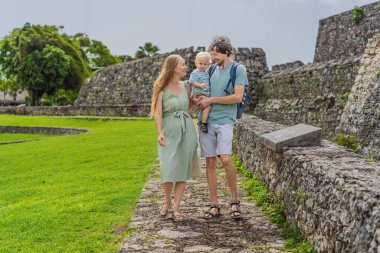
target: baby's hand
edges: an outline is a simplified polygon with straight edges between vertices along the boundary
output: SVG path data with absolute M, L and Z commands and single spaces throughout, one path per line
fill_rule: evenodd
M 200 83 L 200 87 L 198 87 L 202 89 L 206 88 L 206 84 L 202 83 Z

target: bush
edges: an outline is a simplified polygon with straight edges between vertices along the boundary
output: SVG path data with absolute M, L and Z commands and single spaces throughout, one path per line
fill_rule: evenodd
M 50 96 L 44 94 L 42 98 L 41 104 L 45 106 L 58 106 L 71 105 L 74 103 L 77 96 L 77 93 L 73 91 L 61 89 L 59 89 L 54 95 Z
M 356 6 L 355 6 L 352 12 L 352 21 L 353 19 L 354 23 L 359 24 L 362 20 L 364 16 L 363 12 L 363 8 Z

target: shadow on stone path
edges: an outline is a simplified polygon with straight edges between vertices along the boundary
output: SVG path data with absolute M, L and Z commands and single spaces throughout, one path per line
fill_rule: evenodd
M 265 214 L 262 214 L 258 208 L 248 201 L 243 200 L 247 193 L 242 187 L 238 186 L 244 220 L 238 223 L 231 220 L 229 214 L 229 204 L 230 198 L 229 189 L 225 179 L 224 169 L 218 169 L 218 193 L 222 207 L 222 216 L 214 220 L 206 220 L 202 218 L 203 213 L 208 209 L 209 201 L 208 187 L 205 175 L 204 161 L 202 159 L 202 177 L 188 181 L 181 208 L 186 217 L 185 221 L 177 223 L 172 220 L 171 214 L 166 218 L 160 218 L 158 212 L 163 202 L 163 193 L 159 177 L 159 164 L 155 165 L 143 190 L 129 226 L 135 232 L 125 238 L 119 253 L 132 252 L 203 252 L 223 253 L 228 252 L 282 252 L 278 249 L 284 246 L 284 242 L 280 235 L 280 230 L 268 221 Z

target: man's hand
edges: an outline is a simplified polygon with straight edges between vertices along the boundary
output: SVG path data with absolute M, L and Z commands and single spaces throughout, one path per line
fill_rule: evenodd
M 198 101 L 199 102 L 201 98 L 199 94 L 192 94 L 190 98 L 191 103 L 194 105 L 198 105 Z
M 211 105 L 211 99 L 208 97 L 204 96 L 200 96 L 200 100 L 197 103 L 197 105 L 201 107 L 203 109 Z

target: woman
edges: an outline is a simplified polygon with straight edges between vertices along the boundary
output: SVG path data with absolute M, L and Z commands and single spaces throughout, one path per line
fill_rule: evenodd
M 194 124 L 191 116 L 189 113 L 189 102 L 190 88 L 186 83 L 179 80 L 186 75 L 187 68 L 185 64 L 185 60 L 179 55 L 174 54 L 167 57 L 160 73 L 154 84 L 152 100 L 151 115 L 154 117 L 158 134 L 158 148 L 161 171 L 161 182 L 163 186 L 165 197 L 165 201 L 160 210 L 160 216 L 165 217 L 168 213 L 171 203 L 171 192 L 174 184 L 173 217 L 175 221 L 183 221 L 184 217 L 180 211 L 180 203 L 183 196 L 186 185 L 186 180 L 190 179 L 194 174 L 198 174 L 199 170 L 193 170 L 193 168 L 198 168 L 197 159 L 197 142 Z

